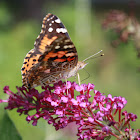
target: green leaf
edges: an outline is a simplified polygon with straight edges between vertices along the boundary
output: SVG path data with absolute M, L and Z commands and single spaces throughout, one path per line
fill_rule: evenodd
M 22 140 L 22 139 L 14 124 L 10 118 L 9 117 L 6 111 L 5 114 L 4 113 L 2 120 L 1 118 L 0 127 L 0 140 Z

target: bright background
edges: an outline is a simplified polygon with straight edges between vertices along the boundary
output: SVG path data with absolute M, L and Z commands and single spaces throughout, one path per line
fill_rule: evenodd
M 140 72 L 137 70 L 140 65 L 140 61 L 137 57 L 137 53 L 133 46 L 134 46 L 133 41 L 129 41 L 127 44 L 121 43 L 117 48 L 113 48 L 110 44 L 112 40 L 114 33 L 109 32 L 109 33 L 102 29 L 101 23 L 104 17 L 104 13 L 111 9 L 120 9 L 125 11 L 129 11 L 128 1 L 124 0 L 114 3 L 110 1 L 88 0 L 50 0 L 35 0 L 37 1 L 27 0 L 22 1 L 16 0 L 6 0 L 8 1 L 1 0 L 0 3 L 0 94 L 0 98 L 5 99 L 8 97 L 3 94 L 3 87 L 8 84 L 14 93 L 16 90 L 16 86 L 22 86 L 21 77 L 21 72 L 20 70 L 22 66 L 23 60 L 27 52 L 33 48 L 34 41 L 40 32 L 43 17 L 48 13 L 52 13 L 58 16 L 66 27 L 72 40 L 76 46 L 80 61 L 95 53 L 103 49 L 104 56 L 96 59 L 91 59 L 85 69 L 90 73 L 90 77 L 81 83 L 91 83 L 95 84 L 95 88 L 106 95 L 111 94 L 114 96 L 122 96 L 126 98 L 128 102 L 125 109 L 129 112 L 131 112 L 138 115 L 137 123 L 133 123 L 132 126 L 135 129 L 140 128 Z M 28 140 L 32 139 L 37 140 L 56 140 L 75 139 L 72 130 L 68 129 L 68 131 L 57 131 L 51 126 L 44 120 L 40 120 L 37 126 L 33 127 L 31 123 L 29 124 L 25 121 L 26 115 L 19 116 L 15 109 L 11 111 L 8 111 L 8 115 L 13 122 L 16 128 L 23 139 L 24 140 Z M 0 117 L 0 130 L 7 129 L 2 124 L 5 113 L 3 105 L 0 105 L 1 110 Z M 81 80 L 86 78 L 88 75 L 84 70 L 80 70 Z M 6 130 L 4 134 L 8 135 L 11 130 Z M 2 130 L 0 133 L 0 140 L 6 140 L 1 137 Z M 74 81 L 74 77 L 68 80 Z M 137 3 L 137 8 L 139 8 L 139 3 Z

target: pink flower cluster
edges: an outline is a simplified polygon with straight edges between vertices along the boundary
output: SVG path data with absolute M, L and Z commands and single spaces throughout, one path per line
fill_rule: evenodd
M 93 139 L 102 140 L 105 138 L 112 136 L 116 137 L 118 139 L 131 139 L 132 137 L 135 139 L 139 139 L 139 130 L 132 130 L 129 122 L 134 121 L 138 118 L 135 114 L 131 113 L 127 113 L 127 111 L 122 112 L 122 110 L 125 106 L 127 102 L 124 97 L 113 97 L 109 94 L 107 97 L 103 94 L 96 90 L 94 90 L 94 85 L 89 83 L 90 84 L 83 84 L 79 86 L 75 82 L 71 83 L 68 80 L 67 85 L 61 81 L 51 86 L 42 87 L 43 92 L 39 93 L 36 89 L 27 90 L 26 88 L 22 87 L 17 87 L 17 93 L 13 93 L 7 85 L 3 91 L 9 95 L 9 100 L 0 100 L 0 102 L 8 102 L 8 106 L 5 109 L 11 110 L 16 108 L 18 113 L 27 115 L 26 119 L 28 122 L 32 121 L 32 124 L 35 126 L 40 118 L 47 120 L 49 124 L 52 124 L 55 128 L 57 130 L 61 129 L 66 127 L 69 123 L 74 122 L 77 124 L 78 130 L 77 132 L 78 140 L 82 140 L 86 139 L 88 140 Z M 35 110 L 35 114 L 31 115 L 31 110 Z

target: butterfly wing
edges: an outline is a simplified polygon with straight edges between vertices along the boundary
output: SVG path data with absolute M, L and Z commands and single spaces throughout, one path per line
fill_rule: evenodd
M 40 34 L 37 38 L 34 44 L 35 48 L 41 52 L 43 52 L 44 51 L 46 46 L 51 44 L 51 42 L 52 42 L 59 36 L 67 37 L 70 38 L 67 31 L 65 27 L 62 23 L 60 19 L 56 16 L 52 14 L 49 13 L 49 14 L 45 16 L 43 20 L 42 27 Z
M 78 59 L 77 53 L 76 49 L 74 45 L 70 39 L 66 37 L 59 37 L 51 43 L 47 51 L 39 57 L 38 62 L 38 64 L 30 70 L 28 75 L 26 79 L 27 79 L 28 87 L 35 87 L 39 85 L 46 85 L 50 84 L 55 83 L 63 79 L 67 78 L 67 76 L 70 70 L 71 70 L 76 66 Z
M 40 85 L 45 83 L 48 84 L 56 82 L 61 78 L 62 78 L 61 73 L 63 72 L 63 68 L 69 66 L 73 67 L 77 64 L 78 58 L 76 49 L 71 41 L 66 29 L 62 23 L 59 18 L 54 15 L 50 14 L 48 14 L 43 20 L 42 28 L 40 34 L 37 38 L 34 44 L 34 49 L 31 50 L 26 56 L 21 70 L 22 74 L 22 78 L 23 86 L 30 88 Z M 54 77 L 54 73 L 57 78 L 55 81 L 48 79 Z M 59 66 L 59 70 L 57 69 Z

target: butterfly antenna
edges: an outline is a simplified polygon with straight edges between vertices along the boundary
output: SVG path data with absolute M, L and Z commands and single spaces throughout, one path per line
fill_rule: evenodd
M 100 54 L 102 55 L 95 57 L 92 56 L 95 56 L 103 51 L 103 50 L 100 51 L 94 54 L 83 60 L 83 62 L 89 60 L 91 58 L 93 58 L 91 57 L 96 58 L 102 56 L 104 56 L 104 54 Z
M 90 77 L 90 73 L 85 69 L 83 68 L 86 72 L 88 75 L 86 78 L 81 81 L 81 82 L 89 78 Z

